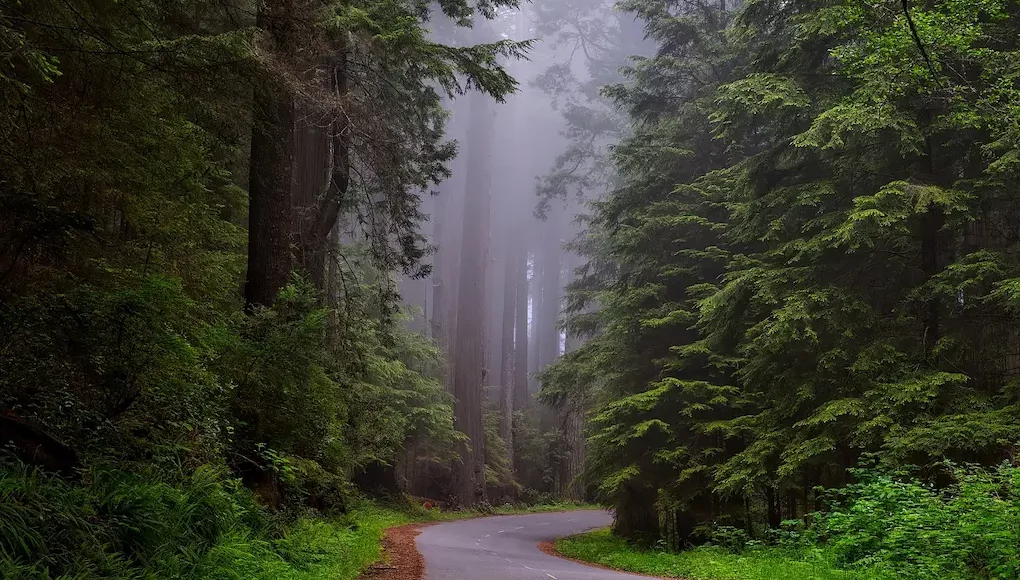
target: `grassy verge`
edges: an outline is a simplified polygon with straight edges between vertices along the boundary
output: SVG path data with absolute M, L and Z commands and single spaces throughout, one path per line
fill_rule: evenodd
M 426 510 L 417 506 L 385 507 L 370 503 L 364 503 L 354 508 L 343 518 L 332 520 L 301 520 L 291 528 L 284 538 L 275 542 L 274 550 L 252 572 L 251 577 L 278 577 L 290 580 L 319 580 L 326 577 L 332 580 L 352 580 L 382 557 L 381 539 L 387 528 L 406 524 L 461 520 L 490 515 L 507 515 L 585 509 L 593 506 L 571 503 L 556 503 L 523 507 L 501 506 L 494 508 L 491 513 L 469 510 L 442 512 L 436 509 Z
M 718 548 L 704 547 L 677 554 L 660 551 L 639 549 L 619 538 L 612 536 L 607 529 L 562 539 L 556 543 L 557 550 L 565 556 L 621 570 L 657 576 L 695 580 L 869 580 L 874 577 L 864 572 L 840 570 L 831 565 L 820 551 L 799 551 L 763 548 L 736 554 Z
M 415 516 L 400 511 L 364 503 L 341 518 L 327 520 L 319 519 L 302 519 L 295 523 L 281 539 L 275 541 L 273 548 L 261 561 L 255 561 L 256 569 L 251 577 L 262 578 L 276 577 L 291 580 L 319 580 L 326 578 L 333 580 L 355 580 L 363 570 L 381 558 L 381 539 L 385 529 L 391 527 L 415 521 Z

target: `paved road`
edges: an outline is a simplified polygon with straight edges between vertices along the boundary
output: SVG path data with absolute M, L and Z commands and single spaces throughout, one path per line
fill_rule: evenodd
M 441 524 L 425 528 L 417 539 L 417 546 L 425 560 L 427 580 L 638 580 L 642 577 L 594 568 L 544 554 L 537 547 L 539 543 L 612 524 L 611 514 L 603 511 L 575 511 L 573 512 L 492 517 Z

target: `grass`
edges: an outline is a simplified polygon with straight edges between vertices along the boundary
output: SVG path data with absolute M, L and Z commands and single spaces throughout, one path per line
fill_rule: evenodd
M 355 580 L 367 567 L 380 560 L 382 553 L 381 539 L 385 529 L 413 522 L 416 518 L 408 513 L 370 504 L 364 504 L 354 509 L 340 520 L 325 520 L 311 519 L 299 521 L 277 545 L 278 552 L 293 564 L 297 564 L 298 573 L 293 578 L 303 580 L 319 580 L 325 578 L 333 580 Z M 289 550 L 290 545 L 296 549 Z
M 874 577 L 865 572 L 840 570 L 831 565 L 820 551 L 807 552 L 772 548 L 757 549 L 736 554 L 715 547 L 703 547 L 680 553 L 640 549 L 613 535 L 607 529 L 588 533 L 559 540 L 556 544 L 558 551 L 565 556 L 621 570 L 664 577 L 699 580 L 870 580 Z
M 260 578 L 280 577 L 289 580 L 354 580 L 367 568 L 380 560 L 382 555 L 381 540 L 386 529 L 404 524 L 462 520 L 490 515 L 506 515 L 560 511 L 579 509 L 589 509 L 594 506 L 565 502 L 521 507 L 507 505 L 493 508 L 492 513 L 469 510 L 442 512 L 437 509 L 428 510 L 413 504 L 393 508 L 367 502 L 354 507 L 345 517 L 333 520 L 309 519 L 299 520 L 282 539 L 275 542 L 274 549 L 245 577 Z M 281 561 L 286 563 L 286 567 L 279 567 Z

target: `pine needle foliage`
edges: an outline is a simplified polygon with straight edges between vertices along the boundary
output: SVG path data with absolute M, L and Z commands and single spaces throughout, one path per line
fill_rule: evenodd
M 589 421 L 589 478 L 617 511 L 616 532 L 629 537 L 663 541 L 674 548 L 706 541 L 717 526 L 737 526 L 758 537 L 821 506 L 816 487 L 840 487 L 854 480 L 852 469 L 865 454 L 875 453 L 883 469 L 912 464 L 935 467 L 943 458 L 993 465 L 1014 455 L 1017 364 L 1015 321 L 1016 238 L 1006 224 L 1014 221 L 1014 116 L 1018 13 L 1009 2 L 771 2 L 661 2 L 640 0 L 622 5 L 642 17 L 659 50 L 625 70 L 625 82 L 602 89 L 630 116 L 632 133 L 614 149 L 618 187 L 598 203 L 585 243 L 592 264 L 571 291 L 567 324 L 591 333 L 591 341 L 544 374 L 546 397 L 584 396 L 594 402 Z

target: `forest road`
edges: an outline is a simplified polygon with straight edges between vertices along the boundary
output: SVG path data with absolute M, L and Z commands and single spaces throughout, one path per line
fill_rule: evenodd
M 611 513 L 603 511 L 587 511 L 491 517 L 440 524 L 425 528 L 417 538 L 417 546 L 425 561 L 425 580 L 648 580 L 643 577 L 591 567 L 545 554 L 537 547 L 540 543 L 610 525 L 612 521 Z

